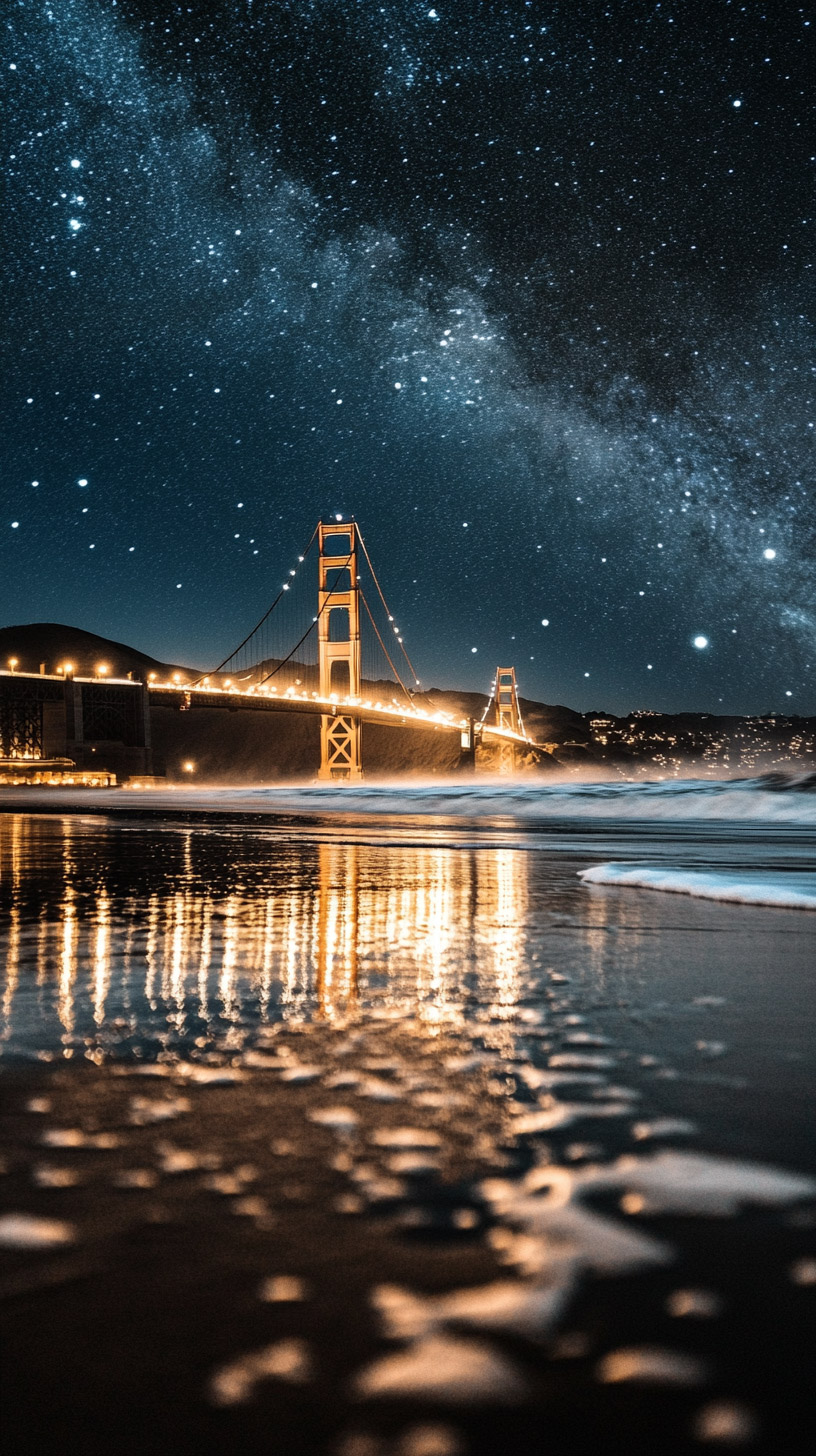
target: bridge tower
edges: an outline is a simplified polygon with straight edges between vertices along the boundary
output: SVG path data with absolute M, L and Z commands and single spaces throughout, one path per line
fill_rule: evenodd
M 319 571 L 318 592 L 318 636 L 319 690 L 321 697 L 327 698 L 335 694 L 340 698 L 359 699 L 361 694 L 361 655 L 360 610 L 357 562 L 357 530 L 355 522 L 318 524 Z M 321 761 L 318 775 L 319 779 L 358 780 L 362 778 L 361 725 L 359 717 L 351 713 L 338 711 L 321 716 Z
M 517 686 L 514 667 L 500 668 L 496 669 L 495 692 L 495 719 L 497 727 L 504 728 L 518 734 L 523 733 L 523 728 L 519 706 Z M 499 741 L 499 769 L 501 773 L 512 773 L 516 765 L 516 744 L 509 741 Z

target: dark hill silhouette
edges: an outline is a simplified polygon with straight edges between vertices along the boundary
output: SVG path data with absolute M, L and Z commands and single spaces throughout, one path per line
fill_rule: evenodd
M 96 664 L 106 662 L 112 676 L 125 677 L 130 673 L 142 679 L 155 670 L 162 676 L 177 670 L 191 672 L 196 670 L 182 668 L 177 664 L 165 664 L 134 648 L 76 627 L 59 623 L 33 623 L 0 628 L 0 668 L 6 667 L 10 657 L 18 658 L 19 671 L 38 672 L 42 662 L 47 673 L 55 673 L 63 661 L 73 662 L 76 676 L 93 675 Z

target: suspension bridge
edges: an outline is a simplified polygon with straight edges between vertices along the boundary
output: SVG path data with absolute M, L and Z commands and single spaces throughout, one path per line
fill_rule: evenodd
M 363 775 L 363 723 L 370 722 L 425 729 L 432 727 L 459 735 L 462 760 L 473 762 L 479 743 L 495 743 L 502 772 L 514 770 L 519 751 L 542 750 L 524 730 L 514 668 L 498 668 L 482 720 L 459 718 L 445 711 L 429 711 L 415 701 L 421 687 L 400 630 L 388 605 L 357 521 L 320 521 L 268 610 L 244 640 L 212 670 L 189 683 L 149 681 L 149 695 L 187 711 L 197 707 L 286 711 L 319 715 L 321 722 L 319 779 L 354 780 Z M 311 590 L 297 592 L 300 578 L 310 579 L 308 564 L 316 556 L 316 596 L 313 571 Z
M 513 772 L 522 758 L 548 751 L 529 736 L 523 724 L 514 667 L 498 667 L 481 720 L 440 709 L 423 693 L 400 628 L 388 604 L 357 521 L 335 517 L 317 524 L 303 552 L 294 561 L 270 606 L 248 634 L 214 669 L 202 675 L 174 670 L 166 681 L 150 671 L 145 682 L 111 678 L 102 663 L 92 679 L 76 675 L 72 663 L 62 663 L 57 673 L 15 671 L 18 659 L 10 659 L 11 673 L 0 671 L 0 760 L 40 760 L 65 755 L 79 765 L 100 762 L 99 755 L 118 743 L 132 758 L 131 768 L 145 772 L 151 756 L 150 707 L 307 714 L 320 717 L 319 779 L 359 781 L 364 769 L 363 729 L 366 722 L 459 735 L 459 765 L 475 768 L 477 749 L 488 746 L 500 772 Z

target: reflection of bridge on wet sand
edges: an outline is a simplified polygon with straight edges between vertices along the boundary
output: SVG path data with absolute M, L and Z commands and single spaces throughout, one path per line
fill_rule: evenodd
M 363 723 L 439 732 L 459 738 L 461 766 L 474 766 L 480 746 L 491 747 L 503 772 L 513 771 L 519 757 L 546 751 L 524 731 L 514 668 L 498 668 L 481 722 L 440 709 L 424 699 L 401 633 L 390 611 L 356 522 L 319 522 L 309 543 L 267 611 L 245 639 L 210 674 L 198 676 L 176 672 L 165 682 L 152 672 L 145 683 L 111 679 L 100 664 L 96 678 L 77 677 L 70 662 L 54 674 L 19 672 L 0 672 L 0 758 L 32 760 L 66 757 L 85 769 L 92 768 L 115 743 L 124 772 L 150 772 L 150 704 L 187 711 L 205 709 L 302 714 L 321 719 L 319 778 L 357 780 L 363 773 Z M 317 611 L 313 591 L 295 591 L 316 544 Z
M 461 1020 L 460 1007 L 474 995 L 510 1012 L 518 1000 L 524 965 L 528 855 L 499 847 L 485 853 L 463 848 L 306 843 L 253 834 L 244 864 L 233 832 L 188 829 L 162 834 L 162 866 L 143 863 L 144 893 L 118 883 L 121 830 L 96 829 L 94 842 L 68 818 L 39 820 L 17 815 L 0 822 L 0 878 L 7 901 L 1 1038 L 14 1044 L 47 1036 L 68 1055 L 114 1039 L 124 1019 L 140 1024 L 140 1034 L 166 1044 L 192 1038 L 204 1028 L 225 1030 L 254 1020 L 315 1013 L 331 1019 L 352 1010 L 358 999 L 381 1006 L 384 1016 L 414 1014 L 429 1022 Z M 47 891 L 38 878 L 42 863 L 56 867 Z M 155 853 L 156 839 L 145 830 L 145 856 Z M 262 846 L 269 846 L 269 865 L 257 859 Z M 134 836 L 129 832 L 127 854 L 133 854 Z

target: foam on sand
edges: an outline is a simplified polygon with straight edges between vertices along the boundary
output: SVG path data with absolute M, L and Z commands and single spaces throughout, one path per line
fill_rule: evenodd
M 719 901 L 761 906 L 816 910 L 816 874 L 804 873 L 733 871 L 716 870 L 694 871 L 679 867 L 624 863 L 604 863 L 578 872 L 580 879 L 587 885 L 624 886 L 654 890 Z

